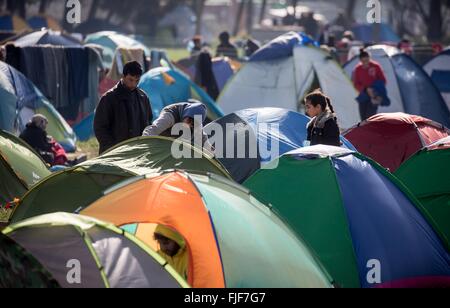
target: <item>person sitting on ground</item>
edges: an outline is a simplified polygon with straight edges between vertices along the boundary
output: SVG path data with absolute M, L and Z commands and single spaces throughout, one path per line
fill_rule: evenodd
M 63 166 L 67 166 L 75 164 L 77 162 L 69 161 L 66 153 L 62 146 L 57 143 L 52 137 L 47 135 L 46 128 L 47 130 L 48 121 L 46 117 L 40 114 L 35 114 L 32 118 L 29 123 L 27 123 L 25 129 L 19 137 L 29 145 L 43 158 L 45 162 L 52 166 L 60 165 Z
M 221 56 L 230 58 L 236 60 L 238 59 L 238 52 L 236 46 L 231 43 L 230 40 L 230 35 L 227 31 L 223 32 L 219 35 L 220 44 L 217 48 L 217 52 L 216 55 L 217 57 L 221 57 Z
M 307 95 L 304 101 L 307 115 L 313 119 L 307 124 L 307 140 L 311 146 L 319 144 L 333 146 L 341 146 L 340 135 L 340 131 L 330 98 L 323 94 L 319 88 L 313 92 Z
M 158 225 L 154 233 L 154 238 L 157 242 L 159 246 L 157 253 L 165 259 L 169 265 L 171 265 L 187 282 L 188 278 L 189 254 L 188 252 L 186 243 L 183 237 L 178 233 L 172 229 L 168 227 L 162 225 Z
M 199 101 L 191 99 L 187 102 L 174 104 L 165 107 L 161 112 L 159 117 L 149 126 L 143 131 L 143 136 L 162 136 L 176 138 L 185 138 L 185 136 L 179 135 L 179 131 L 175 132 L 172 132 L 172 128 L 177 124 L 182 124 L 189 127 L 191 133 L 189 142 L 195 141 L 194 136 L 197 132 L 201 132 L 202 136 L 202 147 L 212 152 L 213 148 L 209 142 L 208 137 L 203 130 L 203 124 L 206 119 L 207 110 L 205 105 Z

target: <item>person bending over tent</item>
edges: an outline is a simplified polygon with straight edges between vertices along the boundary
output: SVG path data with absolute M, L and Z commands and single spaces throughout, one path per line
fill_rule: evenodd
M 371 58 L 370 54 L 364 49 L 360 49 L 360 63 L 355 68 L 352 75 L 353 82 L 360 95 L 357 99 L 358 100 L 361 119 L 363 121 L 377 114 L 379 106 L 389 106 L 390 102 L 387 96 L 386 84 L 387 80 L 384 72 L 380 64 L 373 60 Z
M 170 266 L 171 265 L 187 282 L 188 278 L 189 255 L 188 253 L 187 246 L 184 239 L 180 234 L 173 230 L 167 227 L 162 225 L 158 225 L 154 233 L 154 238 L 157 242 L 159 246 L 158 254 L 164 258 Z
M 209 142 L 207 134 L 203 130 L 203 124 L 206 118 L 207 109 L 204 104 L 191 98 L 188 102 L 173 104 L 165 107 L 160 114 L 160 116 L 155 120 L 153 124 L 144 129 L 143 136 L 162 136 L 176 138 L 182 138 L 187 139 L 186 136 L 180 135 L 178 129 L 173 129 L 176 124 L 181 124 L 186 127 L 189 127 L 191 133 L 189 142 L 193 141 L 196 133 L 201 133 L 197 130 L 201 130 L 202 138 L 202 146 L 211 152 L 213 148 Z
M 32 118 L 29 123 L 27 123 L 25 129 L 20 136 L 20 138 L 30 145 L 44 160 L 44 161 L 52 166 L 60 165 L 62 166 L 67 165 L 67 166 L 76 164 L 76 162 L 68 160 L 67 155 L 64 149 L 50 136 L 48 136 L 46 131 L 48 123 L 48 119 L 44 116 L 40 114 L 35 114 Z
M 138 88 L 138 85 L 143 72 L 141 65 L 135 60 L 124 65 L 122 78 L 115 87 L 103 95 L 95 112 L 94 125 L 94 131 L 100 145 L 100 154 L 120 143 L 126 140 L 136 137 L 141 136 L 144 129 L 151 123 L 153 118 L 151 105 L 148 97 L 145 92 Z
M 332 106 L 330 98 L 323 94 L 319 88 L 313 92 L 307 95 L 305 99 L 305 105 L 306 113 L 313 119 L 308 123 L 307 130 L 307 141 L 309 141 L 311 146 L 322 144 L 322 145 L 337 146 L 337 147 L 341 146 L 340 136 L 340 132 L 333 106 Z

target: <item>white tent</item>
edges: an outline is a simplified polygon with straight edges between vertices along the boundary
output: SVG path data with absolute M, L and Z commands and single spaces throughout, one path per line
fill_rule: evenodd
M 345 74 L 340 66 L 324 51 L 319 48 L 311 46 L 298 46 L 294 47 L 291 56 L 263 61 L 252 61 L 246 64 L 226 86 L 218 100 L 218 104 L 226 113 L 230 113 L 247 108 L 272 107 L 283 108 L 296 111 L 303 110 L 302 102 L 304 97 L 312 90 L 319 87 L 330 97 L 342 128 L 349 128 L 359 122 L 359 113 L 357 103 L 355 99 L 358 95 L 350 80 Z

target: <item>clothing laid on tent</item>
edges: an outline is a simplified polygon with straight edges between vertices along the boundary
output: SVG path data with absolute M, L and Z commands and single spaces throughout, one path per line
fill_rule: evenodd
M 205 127 L 205 132 L 210 135 L 210 142 L 215 141 L 216 157 L 225 167 L 230 173 L 235 181 L 241 183 L 249 177 L 262 166 L 277 158 L 281 155 L 288 152 L 304 146 L 307 138 L 307 126 L 311 119 L 304 115 L 296 112 L 277 108 L 256 108 L 243 110 L 230 114 L 211 123 Z M 219 125 L 224 134 L 222 139 L 216 140 L 215 136 L 217 125 Z M 341 137 L 344 148 L 354 149 L 352 145 L 345 139 Z M 232 150 L 232 153 L 227 153 Z
M 450 287 L 450 255 L 444 244 L 442 235 L 432 221 L 428 221 L 423 207 L 396 178 L 374 162 L 357 153 L 342 148 L 323 146 L 315 146 L 292 151 L 281 157 L 273 169 L 260 170 L 243 184 L 257 196 L 271 204 L 271 208 L 289 223 L 295 232 L 305 240 L 340 287 L 350 288 L 355 287 L 374 288 L 393 287 Z M 368 279 L 377 263 L 381 268 L 379 275 L 379 281 Z
M 47 132 L 61 144 L 67 152 L 74 152 L 76 149 L 76 136 L 68 124 L 29 79 L 12 67 L 3 62 L 0 62 L 0 95 L 1 99 L 0 106 L 0 129 L 19 135 L 25 128 L 25 126 L 35 114 L 43 114 L 49 121 Z
M 208 120 L 212 121 L 223 116 L 223 113 L 210 96 L 199 87 L 177 71 L 161 67 L 159 68 L 153 69 L 142 76 L 139 87 L 146 92 L 150 99 L 152 106 L 154 117 L 156 119 L 164 107 L 177 103 L 186 102 L 190 99 L 195 99 L 205 104 L 208 110 L 207 115 Z
M 43 29 L 35 32 L 27 33 L 19 37 L 14 41 L 14 45 L 18 47 L 28 47 L 38 45 L 49 45 L 71 47 L 81 47 L 82 43 L 73 37 L 70 36 L 59 31 L 55 31 L 47 29 Z
M 66 213 L 56 213 L 30 219 L 6 228 L 3 232 L 31 253 L 53 276 L 62 288 L 172 288 L 187 287 L 186 282 L 155 252 L 131 235 L 126 233 L 112 225 L 92 218 Z M 82 271 L 78 273 L 70 273 L 71 269 L 79 268 L 82 264 Z
M 94 44 L 99 45 L 103 47 L 103 55 L 102 59 L 104 67 L 111 68 L 114 58 L 115 52 L 118 47 L 131 48 L 140 48 L 144 50 L 146 56 L 150 56 L 150 51 L 145 45 L 138 41 L 128 36 L 112 31 L 103 31 L 88 35 L 85 40 L 85 44 Z
M 395 32 L 392 27 L 387 24 L 381 23 L 376 23 L 372 24 L 362 24 L 356 25 L 351 29 L 355 37 L 355 40 L 360 41 L 366 43 L 376 43 L 381 42 L 398 43 L 401 39 Z
M 400 113 L 378 114 L 348 130 L 343 135 L 354 145 L 359 152 L 371 158 L 394 173 L 400 166 L 404 162 L 422 148 L 450 135 L 450 130 L 440 124 L 419 116 L 409 115 Z
M 98 94 L 99 74 L 98 69 L 101 64 L 99 55 L 94 49 L 86 47 L 68 47 L 50 46 L 16 47 L 12 45 L 8 45 L 6 62 L 20 71 L 36 85 L 66 120 L 73 124 L 79 121 L 94 111 L 99 99 Z
M 82 211 L 82 214 L 109 221 L 132 233 L 152 248 L 156 245 L 152 235 L 159 224 L 174 230 L 183 237 L 190 252 L 188 279 L 189 284 L 196 288 L 224 288 L 295 287 L 330 287 L 330 281 L 307 248 L 276 215 L 268 210 L 247 191 L 234 183 L 217 176 L 201 174 L 189 174 L 181 172 L 169 172 L 157 177 L 137 178 L 131 183 L 125 183 L 108 192 L 105 196 Z
M 59 288 L 59 284 L 37 260 L 20 246 L 11 239 L 1 233 L 0 234 L 0 289 L 11 288 Z
M 13 15 L 5 14 L 0 16 L 0 30 L 3 31 L 10 31 L 19 32 L 24 31 L 29 29 L 29 27 L 26 21 L 20 17 L 16 15 Z
M 32 29 L 39 30 L 43 28 L 52 29 L 50 30 L 57 31 L 61 31 L 63 30 L 61 26 L 58 21 L 54 18 L 50 16 L 42 15 L 37 15 L 27 19 L 28 24 Z
M 423 205 L 426 211 L 430 216 L 444 236 L 446 241 L 447 247 L 450 247 L 450 227 L 449 223 L 450 219 L 450 136 L 424 148 L 402 164 L 395 174 L 410 190 Z
M 431 78 L 441 93 L 449 109 L 450 109 L 450 49 L 447 49 L 432 59 L 426 64 L 424 65 L 424 69 Z
M 80 164 L 63 172 L 51 175 L 37 185 L 21 199 L 20 205 L 15 209 L 11 221 L 16 222 L 39 215 L 61 211 L 73 213 L 82 209 L 102 196 L 104 192 L 120 182 L 136 175 L 157 174 L 165 170 L 191 170 L 211 173 L 232 179 L 227 171 L 210 155 L 185 143 L 168 138 L 160 137 L 141 137 L 123 143 L 110 150 L 99 157 Z M 175 159 L 171 151 L 173 146 L 180 149 L 187 156 Z M 193 158 L 184 158 L 188 156 Z
M 444 125 L 450 128 L 450 112 L 438 90 L 431 79 L 422 68 L 411 58 L 394 47 L 380 45 L 367 48 L 373 59 L 381 65 L 387 79 L 387 91 L 391 104 L 388 106 L 379 106 L 379 113 L 394 112 L 402 112 L 419 115 L 428 118 Z M 343 67 L 348 76 L 351 77 L 355 68 L 360 62 L 359 57 L 355 57 Z
M 304 46 L 314 44 L 296 33 L 289 33 L 280 37 L 256 52 L 234 77 L 229 81 L 218 100 L 218 105 L 228 114 L 245 108 L 276 107 L 297 111 L 303 109 L 303 100 L 306 94 L 320 87 L 326 95 L 330 97 L 338 118 L 340 127 L 349 128 L 359 121 L 358 105 L 355 101 L 357 93 L 349 79 L 342 70 L 339 64 L 333 60 L 329 54 L 317 47 L 311 46 Z

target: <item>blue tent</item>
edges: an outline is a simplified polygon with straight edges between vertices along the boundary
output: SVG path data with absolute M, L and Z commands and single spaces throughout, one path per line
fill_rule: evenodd
M 351 29 L 354 34 L 356 40 L 368 43 L 371 42 L 389 42 L 398 43 L 401 39 L 389 25 L 383 23 L 379 24 L 360 24 L 356 25 Z
M 381 65 L 385 73 L 387 80 L 387 91 L 392 105 L 379 108 L 379 113 L 384 113 L 401 112 L 409 114 L 418 115 L 430 119 L 446 126 L 450 128 L 450 113 L 439 91 L 431 79 L 419 64 L 406 54 L 400 52 L 397 48 L 380 45 L 367 48 L 373 59 Z M 344 69 L 350 78 L 352 73 L 359 62 L 359 57 L 356 57 L 344 65 Z
M 224 143 L 222 149 L 215 144 L 216 150 L 216 156 L 219 160 L 227 169 L 236 181 L 240 183 L 244 181 L 263 165 L 269 163 L 283 154 L 299 148 L 303 147 L 307 138 L 307 125 L 311 119 L 304 115 L 296 112 L 278 108 L 258 108 L 243 110 L 230 114 L 211 123 L 205 127 L 205 131 L 211 136 L 210 142 L 214 142 L 215 129 L 219 129 L 224 132 L 222 140 L 217 140 Z M 352 144 L 344 138 L 342 138 L 343 147 L 348 149 L 355 150 Z M 231 149 L 233 151 L 230 157 L 227 152 Z M 238 146 L 243 143 L 243 148 Z M 239 154 L 241 150 L 243 153 Z
M 39 45 L 49 45 L 71 47 L 80 47 L 83 45 L 78 40 L 68 35 L 64 34 L 60 32 L 47 29 L 44 30 L 33 32 L 25 35 L 15 40 L 14 44 L 19 47 L 25 47 Z
M 208 110 L 207 117 L 210 122 L 223 116 L 223 113 L 210 96 L 195 84 L 178 72 L 167 68 L 160 67 L 151 70 L 142 76 L 139 87 L 146 92 L 150 99 L 152 107 L 154 120 L 157 118 L 164 107 L 176 103 L 188 101 L 190 99 L 197 99 L 206 105 Z M 94 113 L 74 127 L 75 132 L 82 142 L 94 137 L 93 125 L 94 119 Z
M 424 65 L 424 69 L 432 79 L 435 84 L 438 88 L 447 104 L 447 105 L 450 110 L 450 49 L 447 49 L 436 56 Z
M 30 81 L 24 75 L 5 63 L 0 62 L 0 129 L 8 131 L 12 133 L 18 134 L 24 129 L 26 124 L 34 114 L 39 113 L 45 115 L 49 121 L 48 130 L 49 135 L 53 136 L 64 148 L 68 152 L 74 152 L 76 149 L 76 136 L 68 124 L 56 110 Z

